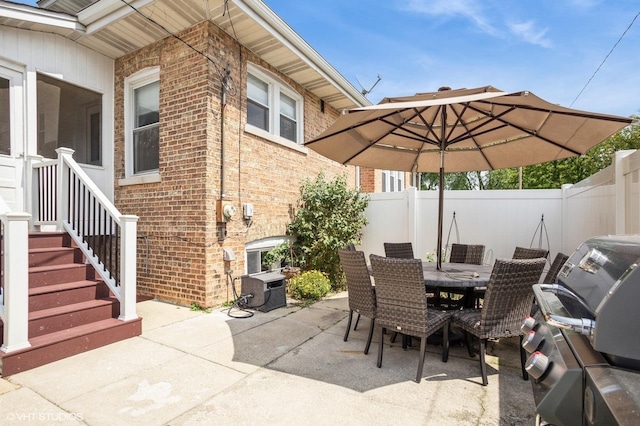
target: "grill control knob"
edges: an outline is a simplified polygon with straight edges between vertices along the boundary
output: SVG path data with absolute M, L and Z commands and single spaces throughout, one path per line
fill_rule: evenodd
M 536 351 L 540 346 L 544 339 L 543 335 L 532 330 L 526 334 L 523 340 L 522 347 L 529 353 Z
M 530 376 L 537 380 L 545 373 L 549 366 L 549 360 L 547 356 L 538 351 L 534 351 L 527 360 L 525 364 L 525 369 Z
M 535 329 L 536 325 L 536 321 L 533 317 L 529 316 L 527 316 L 524 320 L 522 325 L 521 327 L 521 331 L 525 334 L 526 334 Z

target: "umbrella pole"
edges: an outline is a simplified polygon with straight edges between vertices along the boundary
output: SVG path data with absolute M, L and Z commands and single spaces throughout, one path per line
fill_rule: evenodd
M 437 262 L 436 266 L 437 270 L 441 270 L 442 264 L 442 239 L 443 217 L 443 207 L 444 185 L 444 167 L 443 163 L 444 159 L 444 152 L 441 152 L 441 162 L 439 176 L 439 208 L 438 213 L 437 248 L 437 257 L 436 255 Z

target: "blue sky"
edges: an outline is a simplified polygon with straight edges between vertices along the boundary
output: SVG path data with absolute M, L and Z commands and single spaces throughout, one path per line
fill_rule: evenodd
M 321 55 L 357 88 L 371 89 L 379 74 L 382 79 L 367 97 L 374 104 L 386 96 L 399 96 L 436 90 L 440 87 L 467 88 L 490 85 L 506 91 L 528 90 L 551 102 L 583 110 L 627 116 L 640 113 L 640 17 L 628 28 L 640 11 L 640 0 L 321 0 L 264 0 L 268 5 Z M 32 5 L 36 1 L 23 1 Z
M 383 78 L 367 97 L 374 104 L 386 96 L 397 96 L 436 90 L 440 87 L 467 88 L 490 85 L 506 91 L 528 90 L 551 102 L 584 110 L 627 116 L 640 113 L 640 16 L 634 23 L 581 94 L 581 90 L 640 11 L 640 0 L 390 0 L 386 1 L 344 0 L 302 1 L 298 0 L 264 0 L 268 5 L 346 78 L 358 88 L 370 89 L 379 75 Z

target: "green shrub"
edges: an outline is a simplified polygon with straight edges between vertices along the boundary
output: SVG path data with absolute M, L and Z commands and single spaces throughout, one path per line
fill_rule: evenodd
M 288 287 L 291 294 L 295 299 L 302 300 L 306 299 L 311 300 L 317 300 L 325 296 L 331 289 L 331 283 L 325 274 L 316 270 L 309 270 L 296 276 L 289 281 Z
M 292 222 L 288 227 L 287 233 L 297 238 L 293 244 L 293 250 L 297 263 L 305 270 L 317 270 L 325 273 L 336 290 L 342 289 L 344 283 L 343 273 L 337 250 L 344 247 L 349 243 L 359 243 L 363 228 L 368 223 L 364 213 L 369 201 L 369 196 L 358 191 L 350 189 L 344 176 L 338 176 L 333 181 L 327 182 L 321 172 L 315 180 L 308 179 L 302 185 L 300 189 L 301 196 Z
M 282 266 L 289 266 L 293 265 L 293 261 L 291 244 L 287 241 L 285 241 L 263 255 L 262 260 L 262 266 L 266 268 L 266 269 L 270 269 L 272 265 L 278 263 Z

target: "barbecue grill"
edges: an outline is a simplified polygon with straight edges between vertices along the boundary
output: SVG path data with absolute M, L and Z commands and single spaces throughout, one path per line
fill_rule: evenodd
M 640 267 L 640 235 L 630 236 L 605 236 L 592 238 L 582 243 L 561 268 L 556 283 L 533 285 L 537 309 L 534 315 L 525 319 L 522 328 L 525 335 L 522 346 L 529 354 L 525 367 L 531 380 L 539 424 L 568 425 L 635 425 L 640 424 Z

